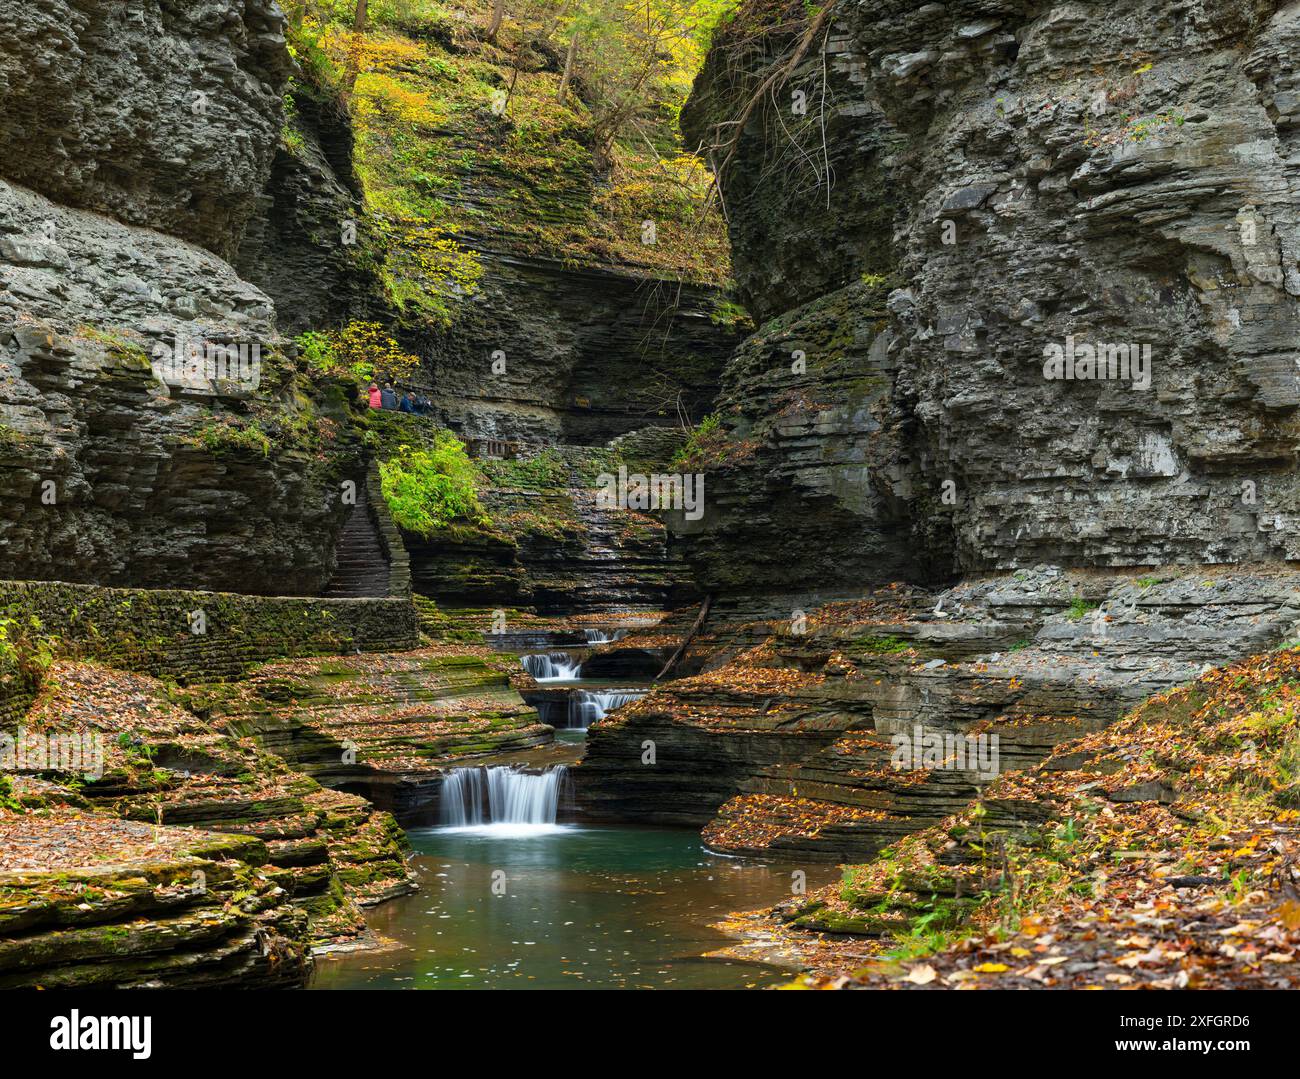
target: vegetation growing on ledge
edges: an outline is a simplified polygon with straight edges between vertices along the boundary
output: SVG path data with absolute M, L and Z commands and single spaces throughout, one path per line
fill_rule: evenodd
M 720 414 L 714 413 L 706 417 L 690 433 L 685 444 L 676 452 L 671 463 L 673 467 L 685 469 L 720 463 L 726 454 L 728 439 Z
M 438 431 L 431 448 L 422 449 L 400 446 L 396 455 L 379 464 L 382 492 L 395 522 L 404 529 L 425 537 L 456 522 L 466 522 L 481 526 L 491 523 L 479 502 L 476 486 L 477 473 L 463 446 L 449 431 Z
M 606 0 L 567 4 L 527 0 L 505 4 L 498 24 L 489 6 L 414 0 L 372 2 L 359 28 L 354 3 L 292 0 L 290 42 L 311 87 L 290 87 L 287 107 L 292 115 L 294 93 L 334 92 L 345 96 L 357 131 L 356 159 L 370 212 L 388 250 L 384 272 L 391 300 L 401 311 L 444 326 L 479 285 L 481 250 L 502 248 L 577 265 L 622 265 L 660 276 L 717 284 L 729 273 L 724 223 L 710 196 L 712 180 L 700 159 L 685 152 L 676 123 L 714 29 L 734 5 L 732 0 L 658 0 L 626 6 Z
M 1300 650 L 1287 648 L 1211 672 L 1193 684 L 1151 699 L 1114 726 L 1061 746 L 1040 768 L 1003 775 L 969 810 L 903 840 L 867 865 L 848 868 L 841 884 L 825 890 L 787 914 L 815 928 L 854 921 L 858 932 L 885 931 L 880 958 L 854 975 L 868 985 L 906 987 L 931 984 L 965 988 L 1272 987 L 1291 984 L 1287 971 L 1300 953 L 1300 905 L 1293 851 L 1300 834 L 1300 733 L 1296 707 L 1300 689 Z M 833 947 L 817 961 L 823 969 L 840 969 Z M 816 987 L 840 983 L 814 978 Z
M 324 374 L 347 378 L 359 383 L 369 382 L 377 378 L 400 379 L 410 375 L 419 368 L 419 358 L 403 349 L 378 323 L 353 321 L 338 329 L 305 332 L 296 339 L 304 359 L 311 368 Z

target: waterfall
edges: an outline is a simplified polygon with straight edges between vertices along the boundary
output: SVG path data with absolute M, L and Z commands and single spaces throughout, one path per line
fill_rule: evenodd
M 483 783 L 484 769 L 477 767 L 461 767 L 444 774 L 440 802 L 440 820 L 443 825 L 455 827 L 483 824 Z
M 523 667 L 536 681 L 576 680 L 579 676 L 580 665 L 568 652 L 552 652 L 550 653 L 523 655 L 520 659 Z
M 587 643 L 591 645 L 598 645 L 616 642 L 626 635 L 626 629 L 619 629 L 610 634 L 601 629 L 585 628 L 583 632 Z
M 605 717 L 608 712 L 645 696 L 647 690 L 614 689 L 606 691 L 575 690 L 571 693 L 569 703 L 569 727 L 586 730 L 592 723 Z
M 567 778 L 567 767 L 554 766 L 537 773 L 506 766 L 487 767 L 461 767 L 444 774 L 441 796 L 440 822 L 445 827 L 532 826 L 555 826 L 560 795 Z

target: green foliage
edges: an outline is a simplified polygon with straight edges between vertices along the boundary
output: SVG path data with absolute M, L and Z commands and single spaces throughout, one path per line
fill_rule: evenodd
M 455 522 L 464 522 L 485 526 L 492 523 L 479 503 L 476 486 L 477 473 L 466 453 L 464 445 L 449 432 L 439 430 L 432 448 L 414 450 L 405 445 L 399 447 L 397 455 L 379 464 L 382 492 L 394 520 L 402 529 L 427 537 Z
M 370 6 L 370 18 L 377 25 L 384 26 L 416 38 L 450 40 L 453 33 L 453 23 L 447 11 L 439 4 L 423 0 L 374 0 Z
M 377 322 L 353 321 L 338 329 L 304 332 L 296 340 L 301 356 L 311 369 L 333 376 L 348 378 L 361 384 L 378 378 L 400 379 L 408 376 L 419 368 L 419 357 L 405 351 Z
M 270 437 L 257 424 L 244 419 L 231 416 L 211 419 L 186 439 L 190 444 L 206 450 L 216 456 L 228 454 L 257 453 L 265 458 L 269 456 L 272 444 Z
M 753 322 L 748 312 L 742 305 L 724 297 L 721 293 L 715 300 L 710 316 L 711 321 L 716 325 L 721 325 L 730 328 L 753 328 Z
M 30 614 L 26 619 L 0 613 L 0 690 L 25 691 L 39 688 L 54 660 L 58 641 L 56 637 L 44 633 L 42 622 L 35 616 Z
M 532 490 L 552 490 L 569 486 L 569 474 L 565 461 L 556 449 L 548 448 L 532 457 L 512 460 L 488 460 L 480 462 L 479 469 L 495 488 L 516 488 Z
M 912 647 L 905 639 L 892 635 L 883 635 L 885 636 L 870 637 L 861 642 L 861 646 L 865 652 L 878 655 L 895 654 L 907 651 Z
M 82 325 L 77 328 L 76 337 L 93 341 L 103 346 L 109 354 L 122 363 L 129 366 L 146 367 L 150 366 L 150 360 L 142 342 L 133 331 L 117 329 L 103 329 L 87 325 Z
M 1088 601 L 1081 597 L 1074 597 L 1066 613 L 1068 618 L 1074 621 L 1079 621 L 1088 612 L 1099 608 L 1100 604 L 1095 601 Z
M 368 30 L 352 34 L 353 4 L 289 0 L 292 49 L 306 70 L 299 83 L 345 98 L 356 128 L 356 165 L 372 226 L 388 254 L 379 268 L 391 302 L 410 320 L 441 328 L 453 323 L 464 300 L 476 292 L 482 271 L 477 241 L 490 235 L 493 243 L 579 265 L 622 263 L 694 281 L 718 283 L 728 274 L 728 249 L 721 214 L 709 197 L 713 180 L 699 158 L 683 152 L 677 117 L 714 31 L 737 6 L 737 0 L 653 0 L 638 7 L 611 0 L 510 4 L 495 43 L 482 34 L 492 5 L 414 0 L 371 0 Z M 574 30 L 579 33 L 575 81 L 560 100 L 561 74 L 538 59 L 545 52 L 563 55 Z M 654 243 L 642 243 L 645 220 L 657 226 Z M 350 69 L 356 81 L 344 95 Z
M 708 462 L 718 462 L 725 456 L 726 432 L 722 425 L 721 415 L 716 412 L 705 417 L 689 435 L 685 443 L 674 455 L 670 463 L 670 468 L 681 469 L 695 467 Z
M 297 125 L 298 112 L 296 99 L 293 92 L 294 81 L 290 79 L 289 88 L 283 95 L 283 105 L 284 121 L 281 131 L 281 138 L 286 148 L 295 156 L 301 158 L 305 157 L 307 149 L 305 139 L 303 134 Z
M 153 759 L 157 754 L 157 748 L 149 744 L 142 739 L 127 732 L 122 732 L 116 740 L 119 747 L 132 763 L 152 766 Z

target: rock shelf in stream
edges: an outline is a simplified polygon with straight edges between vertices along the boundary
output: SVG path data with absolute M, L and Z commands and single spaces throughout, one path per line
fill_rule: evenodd
M 254 837 L 162 826 L 60 810 L 47 816 L 25 818 L 20 828 L 0 824 L 5 839 L 0 845 L 0 988 L 220 988 L 285 988 L 303 985 L 311 968 L 304 912 L 275 878 L 268 846 Z
M 966 808 L 988 780 L 962 767 L 898 768 L 895 735 L 910 739 L 917 727 L 951 736 L 999 736 L 999 771 L 1022 769 L 1042 760 L 1061 742 L 1102 728 L 1153 693 L 1193 679 L 1207 664 L 1260 652 L 1292 638 L 1300 612 L 1300 587 L 1294 574 L 1273 569 L 1199 568 L 1144 571 L 1144 576 L 1044 568 L 982 579 L 941 592 L 903 587 L 883 588 L 856 601 L 810 607 L 804 634 L 793 634 L 788 619 L 757 617 L 754 606 L 726 605 L 691 649 L 690 668 L 707 672 L 663 685 L 590 729 L 585 757 L 573 776 L 587 818 L 701 826 L 710 847 L 733 853 L 797 852 L 803 857 L 861 861 L 902 837 Z
M 198 694 L 213 716 L 248 727 L 264 746 L 329 787 L 362 794 L 405 824 L 425 822 L 437 801 L 444 766 L 453 761 L 549 744 L 553 734 L 510 683 L 517 661 L 479 645 L 441 644 L 411 652 L 267 664 L 238 687 L 206 687 Z
M 195 698 L 149 676 L 88 664 L 59 661 L 23 722 L 26 731 L 59 730 L 74 723 L 84 736 L 103 741 L 102 775 L 87 782 L 79 773 L 48 772 L 20 774 L 14 781 L 22 803 L 37 807 L 66 805 L 97 810 L 134 820 L 236 832 L 263 840 L 269 853 L 265 869 L 310 916 L 313 938 L 319 942 L 356 935 L 362 926 L 358 908 L 411 890 L 411 882 L 403 864 L 404 839 L 392 818 L 355 795 L 328 789 L 263 748 L 242 724 L 227 724 L 186 706 Z

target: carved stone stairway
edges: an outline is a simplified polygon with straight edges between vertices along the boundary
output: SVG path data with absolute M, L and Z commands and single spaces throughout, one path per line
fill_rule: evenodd
M 390 595 L 390 567 L 384 544 L 375 521 L 366 484 L 357 487 L 357 501 L 341 532 L 337 549 L 337 563 L 334 573 L 322 594 L 326 598 L 384 597 Z

